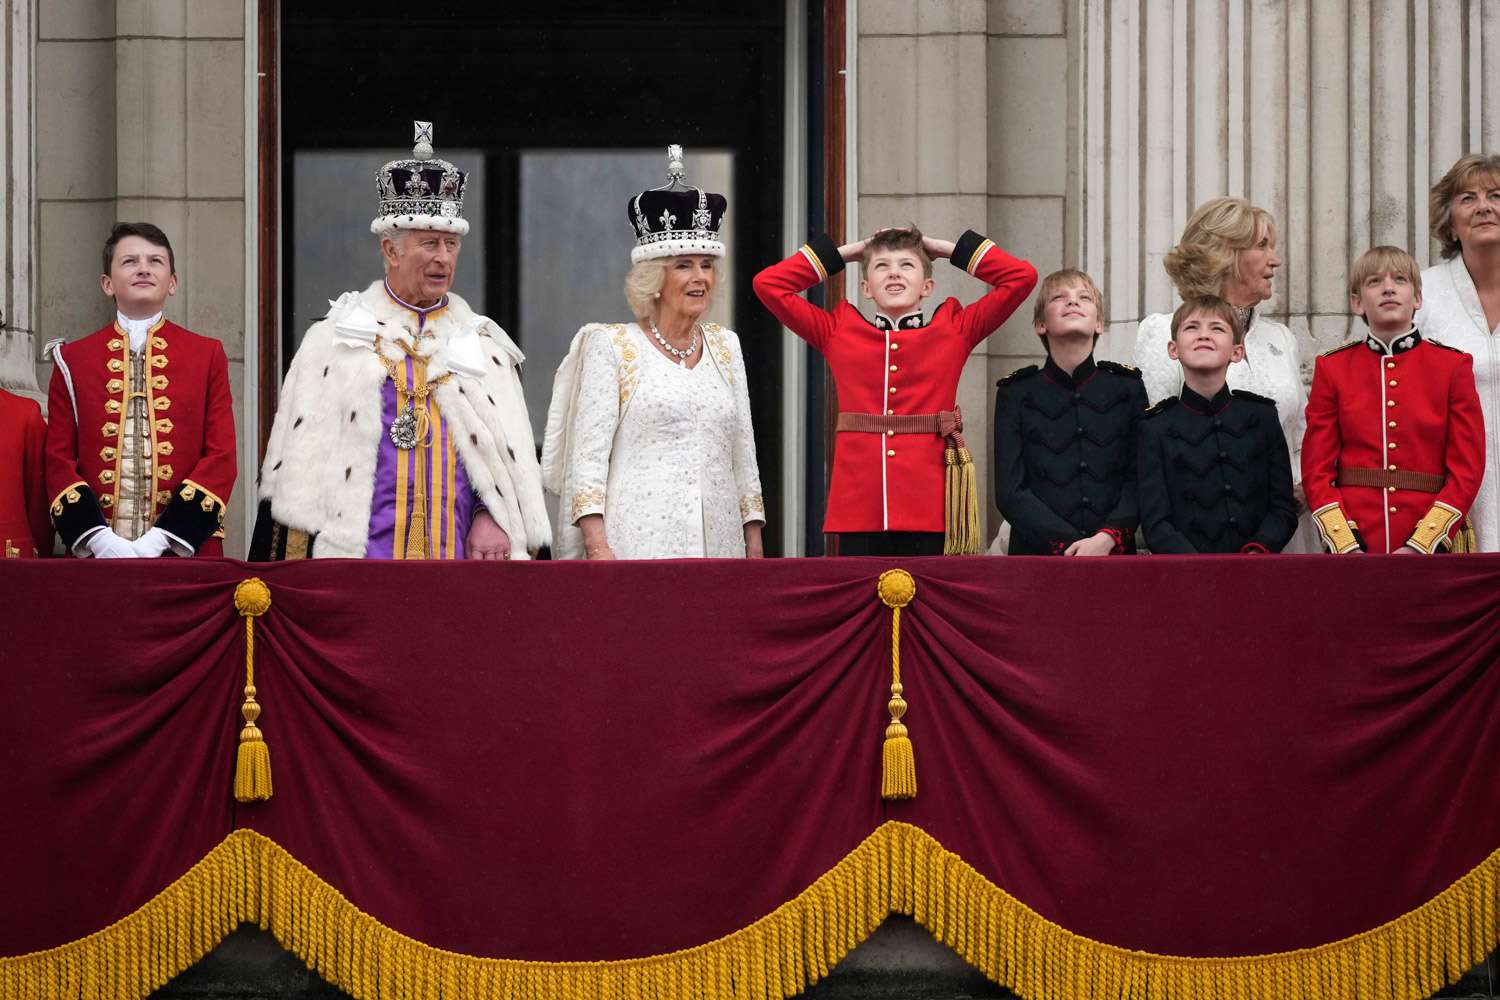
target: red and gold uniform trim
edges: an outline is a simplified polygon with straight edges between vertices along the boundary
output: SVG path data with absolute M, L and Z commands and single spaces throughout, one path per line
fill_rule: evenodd
M 1332 553 L 1347 553 L 1361 548 L 1353 526 L 1346 517 L 1340 503 L 1335 502 L 1326 505 L 1313 512 L 1313 517 L 1325 547 Z
M 1463 516 L 1462 512 L 1447 504 L 1440 501 L 1434 503 L 1418 524 L 1413 533 L 1406 543 L 1419 551 L 1430 554 L 1449 545 L 1451 533 Z

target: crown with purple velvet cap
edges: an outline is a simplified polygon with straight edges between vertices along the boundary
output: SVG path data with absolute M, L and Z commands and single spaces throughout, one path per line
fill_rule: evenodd
M 688 254 L 724 255 L 725 249 L 718 233 L 728 206 L 724 195 L 708 193 L 686 184 L 682 146 L 674 144 L 668 147 L 668 185 L 637 194 L 627 205 L 627 215 L 635 233 L 637 245 L 632 249 L 632 263 L 655 258 Z
M 383 235 L 395 230 L 438 230 L 463 235 L 469 231 L 469 223 L 463 218 L 462 203 L 466 174 L 447 161 L 433 156 L 433 126 L 431 122 L 415 121 L 413 156 L 388 162 L 376 174 L 380 213 L 371 223 L 372 234 Z

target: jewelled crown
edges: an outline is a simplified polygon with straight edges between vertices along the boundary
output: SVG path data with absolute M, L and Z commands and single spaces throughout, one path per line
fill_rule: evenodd
M 706 192 L 686 184 L 682 146 L 674 144 L 668 147 L 668 186 L 643 192 L 631 199 L 627 207 L 627 215 L 636 235 L 637 245 L 632 251 L 632 263 L 649 259 L 686 254 L 703 254 L 721 256 L 726 252 L 718 234 L 728 205 L 723 195 Z
M 468 233 L 469 225 L 462 215 L 462 201 L 467 175 L 448 161 L 433 156 L 433 124 L 416 120 L 412 158 L 394 160 L 385 164 L 376 174 L 380 213 L 371 223 L 371 232 L 380 235 L 399 229 L 414 230 L 440 230 L 462 235 Z

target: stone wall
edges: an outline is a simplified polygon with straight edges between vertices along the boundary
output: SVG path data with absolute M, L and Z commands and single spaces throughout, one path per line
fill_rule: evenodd
M 229 361 L 236 420 L 243 436 L 246 226 L 245 221 L 245 1 L 239 0 L 48 0 L 30 5 L 35 25 L 35 284 L 37 291 L 28 340 L 39 384 L 45 390 L 52 366 L 39 358 L 41 345 L 54 338 L 77 339 L 110 321 L 114 309 L 98 288 L 101 247 L 114 220 L 148 220 L 162 227 L 174 243 L 180 291 L 167 305 L 167 317 L 197 332 L 222 338 Z M 226 554 L 244 553 L 243 506 L 251 493 L 244 460 L 227 524 Z
M 1351 260 L 1374 244 L 1389 243 L 1410 249 L 1424 265 L 1438 258 L 1426 233 L 1429 187 L 1465 152 L 1500 149 L 1500 3 L 1471 0 L 1078 0 L 1077 40 L 1083 113 L 1076 122 L 1082 151 L 1078 195 L 1082 216 L 1077 260 L 1103 282 L 1114 320 L 1104 353 L 1127 358 L 1140 316 L 1172 307 L 1176 298 L 1160 264 L 1196 204 L 1221 193 L 1245 196 L 1277 218 L 1283 269 L 1268 309 L 1298 332 L 1306 374 L 1316 353 L 1343 342 L 1349 329 L 1346 277 Z

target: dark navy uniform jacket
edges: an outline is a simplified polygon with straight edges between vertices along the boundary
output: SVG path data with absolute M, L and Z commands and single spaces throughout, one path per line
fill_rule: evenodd
M 1133 368 L 1089 357 L 1069 376 L 1049 358 L 1043 367 L 1027 366 L 997 383 L 994 435 L 996 504 L 1012 527 L 1009 554 L 1060 554 L 1068 545 L 1103 530 L 1114 536 L 1118 551 L 1132 551 L 1139 518 L 1136 482 L 1136 429 L 1149 401 L 1139 372 Z
M 1222 388 L 1210 401 L 1185 386 L 1181 396 L 1164 399 L 1149 411 L 1140 424 L 1139 485 L 1142 521 L 1147 548 L 1156 553 L 1278 552 L 1289 542 L 1297 525 L 1289 455 L 1273 400 L 1245 391 Z

